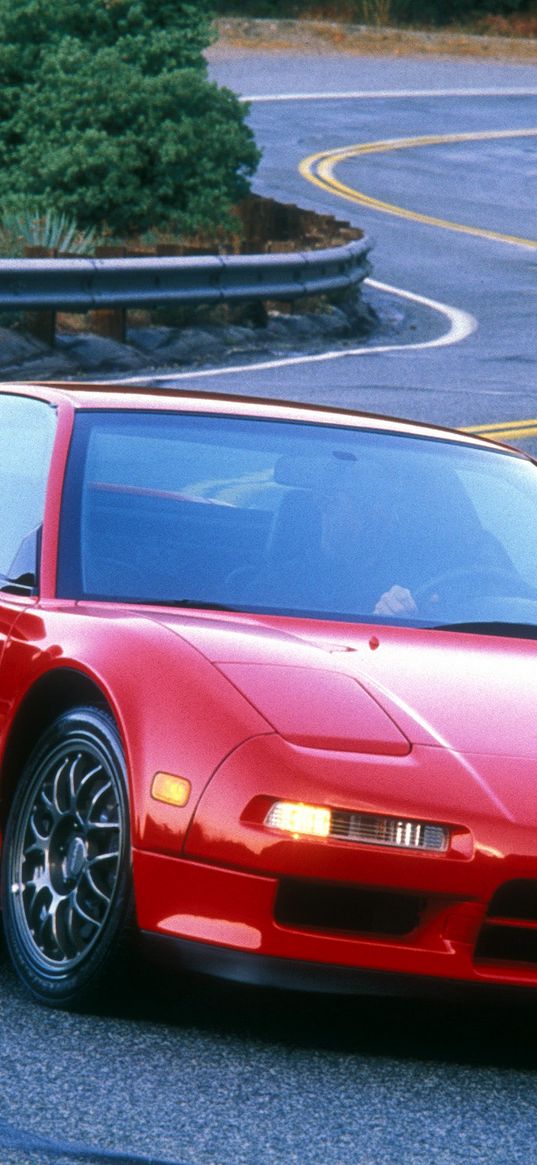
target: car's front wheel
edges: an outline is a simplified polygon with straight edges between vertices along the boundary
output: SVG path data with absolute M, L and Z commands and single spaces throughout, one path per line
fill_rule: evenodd
M 81 707 L 62 714 L 45 732 L 24 768 L 9 814 L 2 854 L 2 907 L 6 945 L 17 973 L 32 995 L 45 1004 L 69 1008 L 87 1005 L 116 963 L 131 913 L 130 833 L 127 784 L 124 757 L 117 729 L 110 715 L 98 709 Z

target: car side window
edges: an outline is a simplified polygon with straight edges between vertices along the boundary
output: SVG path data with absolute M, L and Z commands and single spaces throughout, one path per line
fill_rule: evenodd
M 10 593 L 29 594 L 36 592 L 41 525 L 43 520 L 47 480 L 56 424 L 56 411 L 50 404 L 31 398 L 7 394 L 0 397 L 0 590 Z

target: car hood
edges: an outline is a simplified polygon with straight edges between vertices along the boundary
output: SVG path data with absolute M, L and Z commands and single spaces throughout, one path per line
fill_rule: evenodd
M 455 752 L 537 759 L 537 650 L 533 641 L 430 629 L 340 624 L 282 618 L 212 614 L 159 617 L 159 621 L 199 650 L 221 670 L 275 726 L 295 709 L 302 708 L 302 722 L 313 721 L 311 743 L 324 732 L 323 721 L 331 721 L 339 704 L 344 718 L 349 707 L 349 691 L 357 694 L 353 720 L 362 712 L 374 720 L 373 735 L 381 730 L 375 709 L 385 713 L 385 735 L 391 747 L 370 749 L 398 755 L 404 751 L 397 729 L 409 743 L 449 748 Z M 355 682 L 350 688 L 340 677 Z

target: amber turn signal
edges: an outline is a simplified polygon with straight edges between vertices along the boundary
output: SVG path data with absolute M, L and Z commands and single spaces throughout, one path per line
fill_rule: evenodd
M 191 787 L 190 783 L 187 779 L 163 772 L 157 772 L 153 779 L 151 789 L 151 795 L 155 800 L 178 807 L 182 807 L 186 805 L 190 797 Z

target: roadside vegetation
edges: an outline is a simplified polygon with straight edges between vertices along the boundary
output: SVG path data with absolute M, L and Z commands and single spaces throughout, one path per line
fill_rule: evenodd
M 58 253 L 86 251 L 93 241 L 126 239 L 157 231 L 174 236 L 232 228 L 232 206 L 247 193 L 259 156 L 243 107 L 231 92 L 209 82 L 203 53 L 214 37 L 209 0 L 51 0 L 0 0 L 0 213 L 2 253 L 20 253 L 26 245 L 43 246 Z
M 520 37 L 537 36 L 537 0 L 240 0 L 214 0 L 213 7 L 219 15 L 259 18 L 288 19 L 310 18 L 387 27 L 391 25 L 416 28 L 455 28 L 483 34 Z

